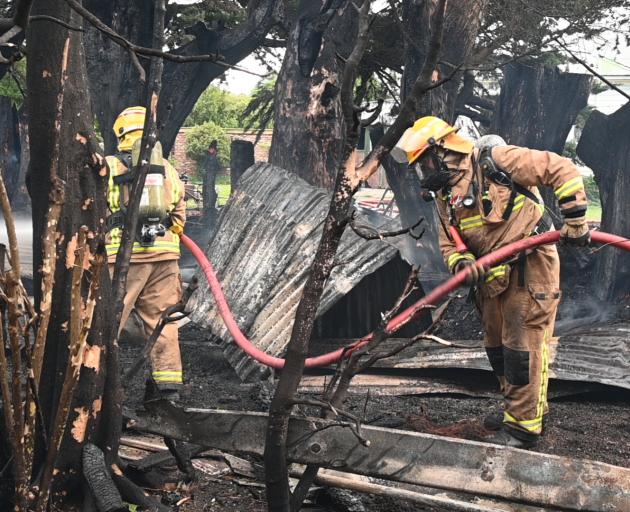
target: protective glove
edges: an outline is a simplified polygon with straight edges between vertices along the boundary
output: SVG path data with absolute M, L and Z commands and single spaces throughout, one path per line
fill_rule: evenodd
M 485 274 L 485 270 L 482 266 L 478 266 L 474 261 L 468 260 L 462 260 L 458 262 L 454 268 L 454 272 L 455 274 L 465 269 L 470 268 L 468 275 L 467 275 L 465 283 L 470 286 L 479 284 L 484 281 Z
M 583 247 L 589 245 L 591 241 L 591 237 L 585 216 L 576 218 L 566 219 L 561 229 L 560 243 L 563 245 L 570 245 Z
M 170 231 L 178 235 L 180 235 L 183 233 L 184 229 L 183 227 L 178 224 L 174 222 L 173 222 L 171 226 L 169 228 Z

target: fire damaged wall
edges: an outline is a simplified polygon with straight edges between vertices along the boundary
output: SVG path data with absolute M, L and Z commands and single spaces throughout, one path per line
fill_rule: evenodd
M 269 164 L 257 164 L 248 170 L 239 181 L 239 188 L 222 211 L 217 231 L 205 252 L 217 271 L 229 304 L 242 331 L 261 349 L 281 357 L 289 340 L 296 308 L 319 241 L 330 197 L 327 191 L 310 185 L 293 174 Z M 338 263 L 327 285 L 319 310 L 319 316 L 329 311 L 338 300 L 346 295 L 366 277 L 378 271 L 398 254 L 394 245 L 380 241 L 366 241 L 348 229 L 343 237 L 338 255 Z M 230 362 L 243 380 L 251 376 L 258 365 L 235 347 L 217 311 L 204 279 L 200 278 L 201 286 L 191 299 L 189 306 L 193 312 L 190 318 L 197 324 L 208 329 L 223 347 Z M 353 308 L 379 312 L 392 307 L 391 291 L 385 295 L 360 293 L 355 296 L 357 303 Z M 336 314 L 333 322 L 344 325 L 337 337 L 329 325 L 325 333 L 335 338 L 345 335 L 355 319 L 351 316 L 342 319 Z M 407 279 L 403 271 L 383 277 L 391 282 L 400 279 L 393 289 L 401 289 Z M 361 315 L 357 320 L 356 332 L 365 333 L 365 318 Z M 397 223 L 387 218 L 382 229 L 398 229 Z

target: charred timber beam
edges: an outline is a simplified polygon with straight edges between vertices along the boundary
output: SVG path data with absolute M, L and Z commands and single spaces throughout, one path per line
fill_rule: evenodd
M 598 462 L 573 459 L 509 448 L 489 444 L 371 426 L 362 426 L 362 436 L 370 441 L 369 447 L 364 446 L 347 425 L 315 418 L 293 418 L 289 424 L 288 457 L 291 462 L 310 464 L 395 481 L 503 498 L 543 506 L 598 512 L 626 511 L 630 509 L 630 470 Z M 251 412 L 190 409 L 184 410 L 164 401 L 151 403 L 149 414 L 132 420 L 130 428 L 186 441 L 221 450 L 263 455 L 267 414 Z

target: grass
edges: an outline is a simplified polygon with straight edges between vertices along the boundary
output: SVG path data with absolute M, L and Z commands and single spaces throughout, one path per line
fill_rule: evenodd
M 588 207 L 587 214 L 587 220 L 590 221 L 597 221 L 597 222 L 601 221 L 602 212 L 602 208 L 600 204 L 595 203 L 591 202 Z
M 217 180 L 215 187 L 218 197 L 218 206 L 223 206 L 227 201 L 230 195 L 231 190 L 231 186 L 229 182 L 229 177 L 227 182 L 220 182 Z

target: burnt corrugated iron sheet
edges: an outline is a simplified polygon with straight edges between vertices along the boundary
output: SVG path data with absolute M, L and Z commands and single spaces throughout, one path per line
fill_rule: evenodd
M 297 305 L 319 242 L 331 196 L 328 192 L 310 185 L 285 170 L 266 164 L 257 164 L 244 174 L 234 195 L 223 209 L 219 228 L 206 252 L 215 267 L 229 304 L 242 331 L 261 349 L 272 355 L 282 355 L 289 340 Z M 395 248 L 381 241 L 366 241 L 347 229 L 344 235 L 337 255 L 339 264 L 334 270 L 326 287 L 318 314 L 325 312 L 342 296 L 346 294 L 365 276 L 374 272 L 394 257 L 397 252 Z M 200 279 L 200 286 L 189 302 L 192 321 L 209 330 L 223 346 L 228 359 L 242 379 L 246 379 L 258 365 L 234 346 L 221 318 L 214 307 L 214 302 L 204 279 Z
M 600 383 L 630 389 L 630 325 L 620 324 L 587 329 L 582 328 L 552 339 L 550 345 L 550 377 L 563 380 Z M 481 340 L 454 342 L 461 346 L 445 346 L 431 341 L 420 341 L 394 357 L 378 361 L 373 368 L 389 371 L 393 369 L 404 371 L 438 368 L 491 370 Z M 342 345 L 339 339 L 313 345 L 313 355 L 337 349 Z M 389 340 L 377 350 L 388 351 L 401 340 Z

